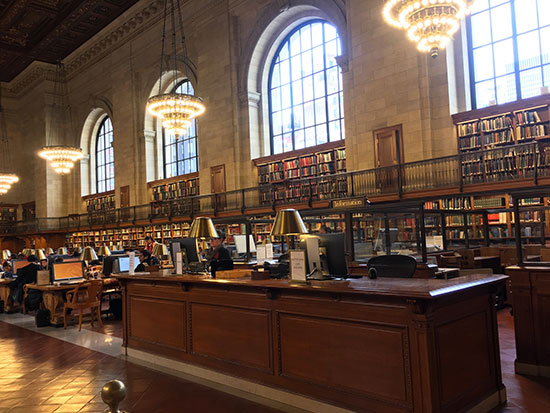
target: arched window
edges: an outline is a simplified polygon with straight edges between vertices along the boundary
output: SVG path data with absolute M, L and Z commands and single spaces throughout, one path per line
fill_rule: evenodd
M 335 58 L 341 54 L 340 40 L 336 28 L 326 21 L 314 20 L 298 26 L 284 39 L 273 60 L 270 72 L 268 85 L 269 95 L 269 107 L 271 134 L 271 153 L 275 154 L 317 145 L 331 141 L 336 141 L 344 138 L 343 100 L 341 70 Z
M 500 104 L 524 98 L 540 95 L 542 86 L 550 86 L 550 0 L 477 0 L 473 5 L 468 22 L 468 38 L 470 58 L 473 108 L 481 108 L 493 104 Z
M 169 178 L 180 175 L 197 172 L 198 168 L 197 131 L 197 122 L 194 118 L 191 125 L 184 136 L 168 135 L 163 131 L 163 156 L 164 172 L 165 178 Z M 194 88 L 189 80 L 184 80 L 175 87 L 172 93 L 177 93 L 194 94 Z
M 113 140 L 113 130 L 112 123 L 109 117 L 107 116 L 102 121 L 99 128 L 96 141 L 96 149 L 95 153 L 96 157 L 96 183 L 97 193 L 99 193 L 114 190 L 115 186 L 114 159 L 114 152 L 112 144 Z

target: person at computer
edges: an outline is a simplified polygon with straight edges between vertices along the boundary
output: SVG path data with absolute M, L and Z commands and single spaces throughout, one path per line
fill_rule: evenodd
M 5 261 L 2 266 L 3 272 L 2 278 L 6 279 L 10 279 L 14 278 L 14 273 L 13 275 L 12 267 L 9 261 Z
M 210 268 L 211 273 L 213 278 L 215 278 L 217 270 L 229 270 L 233 269 L 233 261 L 231 255 L 229 251 L 224 245 L 224 241 L 226 237 L 225 233 L 222 231 L 218 231 L 219 238 L 211 238 L 209 241 L 210 247 L 207 251 L 206 258 L 207 264 Z
M 41 270 L 48 270 L 48 260 L 46 259 L 42 259 L 41 261 L 40 259 Z
M 153 266 L 159 265 L 159 262 L 157 258 L 151 255 L 151 252 L 145 249 L 139 253 L 140 264 L 135 268 L 135 272 L 146 272 L 148 267 Z
M 41 270 L 41 266 L 38 262 L 38 257 L 32 253 L 27 259 L 29 263 L 25 266 L 17 270 L 17 278 L 9 284 L 12 292 L 14 302 L 21 304 L 23 299 L 23 289 L 24 285 L 32 283 L 36 283 L 37 275 L 37 271 Z

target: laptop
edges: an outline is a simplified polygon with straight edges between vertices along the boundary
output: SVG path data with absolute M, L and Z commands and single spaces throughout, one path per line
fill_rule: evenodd
M 79 283 L 85 280 L 84 273 L 84 262 L 80 261 L 71 262 L 53 263 L 52 272 L 52 283 L 58 283 L 62 285 L 73 284 Z

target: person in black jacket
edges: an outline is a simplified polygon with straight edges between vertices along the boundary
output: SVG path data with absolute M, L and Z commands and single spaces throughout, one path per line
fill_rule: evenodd
M 9 284 L 12 291 L 14 302 L 21 304 L 23 299 L 23 287 L 25 284 L 36 283 L 37 277 L 37 271 L 41 269 L 41 267 L 38 262 L 38 257 L 35 255 L 30 255 L 27 259 L 29 264 L 17 270 L 17 278 Z
M 209 241 L 210 247 L 207 251 L 206 260 L 211 272 L 213 278 L 216 278 L 216 270 L 229 270 L 233 269 L 233 261 L 230 253 L 228 249 L 223 244 L 226 237 L 224 231 L 218 231 L 219 237 L 217 238 L 211 238 Z
M 140 260 L 140 264 L 135 268 L 135 272 L 145 272 L 147 271 L 147 267 L 154 265 L 159 265 L 159 262 L 157 258 L 151 255 L 151 251 L 145 249 L 140 252 L 139 258 Z

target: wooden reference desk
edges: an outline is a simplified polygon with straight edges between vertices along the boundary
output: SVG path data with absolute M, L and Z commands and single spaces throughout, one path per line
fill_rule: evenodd
M 474 256 L 474 268 L 492 268 L 494 273 L 498 273 L 502 272 L 501 266 L 500 256 Z
M 26 289 L 34 289 L 42 291 L 42 302 L 45 309 L 49 310 L 50 314 L 50 323 L 53 325 L 64 325 L 63 316 L 63 307 L 66 300 L 66 293 L 74 289 L 79 283 L 74 284 L 58 285 L 49 284 L 45 285 L 27 284 Z M 104 284 L 103 289 L 112 289 L 119 282 L 114 278 L 103 278 Z
M 174 368 L 196 365 L 359 411 L 392 412 L 452 412 L 475 407 L 486 412 L 506 399 L 502 383 L 495 308 L 495 290 L 507 277 L 502 275 L 457 277 L 451 280 L 423 279 L 364 279 L 305 285 L 290 284 L 287 280 L 217 280 L 157 273 L 148 275 L 116 275 L 122 284 L 124 307 L 124 345 L 129 356 L 149 359 L 156 357 Z
M 511 277 L 511 284 L 517 356 L 515 362 L 515 369 L 516 373 L 550 377 L 550 267 L 530 265 L 512 266 L 506 268 L 506 274 Z

